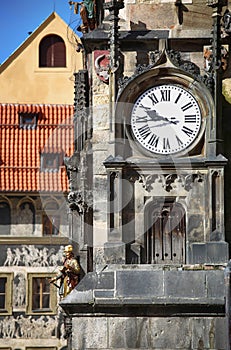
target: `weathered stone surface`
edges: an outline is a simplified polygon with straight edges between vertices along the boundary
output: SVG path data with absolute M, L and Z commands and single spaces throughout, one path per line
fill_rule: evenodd
M 205 291 L 206 293 L 205 287 L 206 283 L 205 278 L 205 271 L 189 271 L 183 273 L 179 271 L 166 271 L 165 274 L 165 295 L 169 297 L 176 296 L 174 297 L 183 298 L 185 297 L 190 298 L 203 298 L 206 296 Z
M 112 317 L 100 317 L 91 318 L 83 317 L 75 319 L 73 325 L 73 349 L 78 350 L 102 349 L 107 350 L 112 349 L 123 350 L 128 349 L 132 350 L 137 349 L 174 350 L 172 349 L 187 350 L 196 350 L 200 349 L 207 350 L 211 349 L 227 350 L 226 339 L 224 333 L 225 325 L 224 318 L 219 317 L 201 318 L 169 317 L 165 318 L 155 317 Z
M 135 297 L 139 296 L 146 297 L 159 296 L 163 296 L 163 271 L 155 271 L 155 273 L 151 273 L 148 271 L 117 271 L 116 274 L 117 297 L 127 297 L 125 296 Z
M 107 332 L 108 332 L 107 327 L 107 317 L 97 317 L 91 318 L 85 317 L 77 318 L 77 322 L 73 322 L 73 350 L 102 349 L 107 349 L 107 341 L 108 337 Z

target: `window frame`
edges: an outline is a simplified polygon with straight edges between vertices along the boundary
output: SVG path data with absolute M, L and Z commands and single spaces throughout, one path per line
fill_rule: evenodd
M 2 273 L 1 271 L 0 276 L 0 278 L 6 278 L 6 282 L 5 297 L 5 307 L 4 309 L 0 309 L 0 315 L 12 315 L 12 304 L 13 286 L 13 272 L 9 273 Z
M 32 315 L 53 315 L 57 314 L 57 292 L 56 288 L 53 284 L 49 284 L 50 288 L 49 295 L 49 309 L 43 309 L 43 308 L 35 310 L 33 308 L 33 295 L 34 297 L 33 288 L 33 279 L 38 278 L 36 279 L 47 278 L 49 279 L 54 277 L 56 275 L 53 273 L 28 273 L 27 276 L 27 286 L 28 290 L 27 295 L 27 308 L 26 313 Z
M 43 213 L 42 218 L 42 236 L 45 237 L 56 237 L 60 235 L 60 215 L 54 215 L 51 212 L 49 216 L 45 213 Z M 47 225 L 45 226 L 45 219 L 49 224 L 50 233 L 46 234 L 44 232 L 45 227 L 48 227 Z M 58 222 L 58 227 L 54 225 L 50 219 L 50 218 L 53 219 L 54 217 L 55 222 Z M 57 234 L 53 232 L 57 230 Z
M 20 128 L 25 129 L 35 129 L 37 127 L 37 123 L 39 115 L 39 113 L 27 112 L 19 112 L 19 122 Z M 28 118 L 28 117 L 32 119 L 32 122 L 24 122 L 24 118 Z
M 60 159 L 61 161 L 61 154 L 57 152 L 52 153 L 50 152 L 43 152 L 45 153 L 41 153 L 41 172 L 57 172 L 59 171 L 59 167 L 62 165 Z M 48 163 L 51 159 L 52 156 L 53 158 L 53 162 L 52 166 L 48 165 Z
M 67 68 L 67 51 L 66 44 L 64 40 L 60 35 L 54 34 L 48 34 L 42 38 L 39 44 L 38 53 L 38 65 L 39 69 L 59 69 L 63 69 Z M 63 57 L 59 56 L 57 59 L 57 55 L 63 55 Z M 61 63 L 63 64 L 58 64 L 59 61 L 63 62 Z M 61 51 L 62 48 L 62 53 Z

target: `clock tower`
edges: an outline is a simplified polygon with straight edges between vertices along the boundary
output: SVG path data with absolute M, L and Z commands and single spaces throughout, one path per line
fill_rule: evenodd
M 78 244 L 81 264 L 86 274 L 77 287 L 60 303 L 69 318 L 68 339 L 69 349 L 229 349 L 229 264 L 228 241 L 225 229 L 224 187 L 226 166 L 229 160 L 226 156 L 223 139 L 222 78 L 224 71 L 221 62 L 223 45 L 227 46 L 228 37 L 221 38 L 221 20 L 226 4 L 221 1 L 204 3 L 166 2 L 134 2 L 113 0 L 104 4 L 97 3 L 96 17 L 99 23 L 97 28 L 83 35 L 82 42 L 84 49 L 86 69 L 76 73 L 75 106 L 75 117 L 76 149 L 72 157 L 66 161 L 70 182 L 69 202 L 72 215 L 70 239 Z M 206 49 L 211 53 L 209 63 L 202 54 Z

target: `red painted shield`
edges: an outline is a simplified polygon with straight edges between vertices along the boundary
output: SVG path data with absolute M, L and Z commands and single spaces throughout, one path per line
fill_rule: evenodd
M 109 82 L 109 70 L 110 56 L 110 52 L 107 50 L 98 50 L 94 51 L 94 61 L 95 71 L 99 79 L 104 82 L 107 83 Z

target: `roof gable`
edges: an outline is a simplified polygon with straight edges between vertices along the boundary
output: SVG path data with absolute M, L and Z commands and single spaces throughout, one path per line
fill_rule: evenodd
M 68 26 L 67 25 L 56 12 L 52 12 L 42 23 L 42 24 L 37 27 L 13 53 L 0 65 L 0 73 L 1 73 L 26 49 L 38 36 L 40 34 L 44 31 L 44 29 L 48 27 L 48 25 L 54 21 L 57 21 L 66 28 Z

